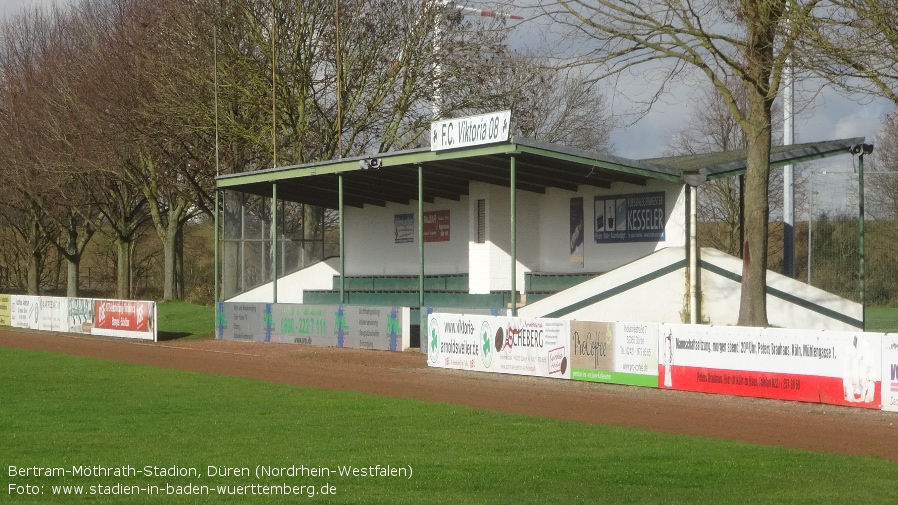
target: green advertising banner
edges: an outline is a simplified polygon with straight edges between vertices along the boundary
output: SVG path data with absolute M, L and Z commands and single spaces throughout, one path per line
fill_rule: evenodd
M 249 340 L 261 342 L 290 343 L 307 345 L 402 351 L 408 349 L 410 336 L 409 321 L 409 309 L 405 307 L 381 307 L 338 305 L 321 305 L 220 302 L 218 308 L 217 319 L 218 338 L 230 340 Z

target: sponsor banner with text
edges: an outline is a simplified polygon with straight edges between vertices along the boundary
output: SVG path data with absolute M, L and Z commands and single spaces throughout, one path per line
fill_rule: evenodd
M 12 302 L 11 295 L 4 294 L 0 294 L 0 326 L 11 326 Z
M 681 390 L 873 408 L 880 408 L 882 403 L 879 387 L 881 373 L 879 362 L 882 334 L 854 332 L 667 324 L 662 324 L 659 339 L 659 387 Z
M 67 317 L 68 307 L 68 299 L 63 297 L 57 297 L 41 296 L 38 314 L 38 329 L 42 331 L 68 331 Z
M 567 379 L 571 377 L 570 362 L 570 320 L 523 318 L 461 314 L 432 313 L 428 317 L 427 341 L 428 364 L 435 367 Z
M 637 323 L 570 321 L 572 367 L 571 378 L 575 380 L 654 387 L 658 387 L 658 323 Z
M 20 328 L 31 329 L 38 329 L 38 324 L 40 301 L 40 297 L 27 295 L 11 295 L 11 326 Z
M 218 304 L 217 319 L 217 333 L 219 339 L 299 344 L 321 346 L 403 351 L 409 347 L 410 331 L 409 324 L 410 316 L 408 307 L 388 307 L 329 305 L 248 303 L 222 302 Z
M 882 397 L 882 409 L 889 411 L 898 412 L 898 334 L 887 334 L 882 336 L 882 379 L 881 383 Z
M 109 300 L 94 300 L 94 311 L 93 326 L 90 333 L 94 335 L 112 336 L 150 340 L 156 340 L 156 329 L 155 325 L 156 317 L 155 311 L 156 307 L 155 302 L 149 301 Z

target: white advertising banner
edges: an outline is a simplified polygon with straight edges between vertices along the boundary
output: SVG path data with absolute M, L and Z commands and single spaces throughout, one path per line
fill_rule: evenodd
M 39 320 L 38 322 L 40 303 L 40 296 L 16 295 L 12 295 L 11 300 L 11 326 L 14 327 L 30 329 L 38 329 Z
M 854 332 L 692 325 L 662 324 L 660 342 L 659 387 L 683 390 L 877 408 L 881 407 L 879 351 L 883 334 Z
M 38 315 L 38 329 L 44 331 L 68 331 L 67 316 L 68 308 L 68 302 L 67 298 L 59 297 L 40 297 L 40 303 Z
M 882 395 L 882 409 L 889 411 L 898 412 L 898 334 L 885 334 L 882 338 L 882 379 L 881 383 Z
M 456 314 L 434 313 L 428 316 L 427 342 L 428 364 L 434 367 L 570 379 L 570 321 L 566 320 Z

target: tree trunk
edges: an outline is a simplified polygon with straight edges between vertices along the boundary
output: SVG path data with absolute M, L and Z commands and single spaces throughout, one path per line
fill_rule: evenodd
M 743 267 L 738 325 L 764 327 L 768 326 L 766 303 L 766 283 L 769 216 L 769 163 L 771 139 L 770 109 L 762 95 L 752 91 L 749 94 L 751 113 L 745 182 L 745 241 L 743 253 Z
M 74 221 L 71 219 L 68 233 L 68 237 L 65 256 L 67 265 L 67 287 L 66 296 L 70 298 L 75 298 L 79 297 L 80 280 L 79 276 L 81 255 L 78 240 L 78 234 L 74 227 Z
M 176 299 L 175 276 L 176 252 L 178 220 L 170 218 L 163 238 L 164 266 L 163 270 L 164 280 L 164 286 L 163 301 L 171 301 Z
M 116 293 L 117 298 L 122 299 L 130 299 L 133 295 L 132 291 L 131 274 L 132 276 L 131 259 L 132 250 L 130 241 L 120 237 L 115 240 L 117 251 Z
M 28 256 L 27 267 L 27 294 L 35 296 L 39 294 L 40 275 L 42 258 L 40 251 L 34 251 Z

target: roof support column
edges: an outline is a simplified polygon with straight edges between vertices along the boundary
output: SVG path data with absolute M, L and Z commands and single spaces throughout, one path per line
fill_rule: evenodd
M 418 217 L 418 259 L 419 281 L 418 285 L 419 291 L 419 309 L 422 319 L 425 313 L 424 296 L 424 244 L 423 221 L 423 164 L 417 164 L 418 178 L 418 207 L 417 211 Z
M 214 211 L 214 232 L 213 236 L 214 248 L 214 284 L 213 301 L 216 305 L 220 299 L 219 287 L 220 267 L 219 263 L 220 259 L 219 252 L 221 248 L 220 239 L 220 223 L 219 219 L 220 207 L 220 190 L 216 188 L 215 193 L 213 213 Z
M 272 183 L 271 222 L 270 228 L 271 242 L 271 249 L 270 253 L 271 263 L 272 295 L 272 303 L 277 303 L 278 299 L 277 287 L 278 279 L 278 253 L 277 230 L 278 232 L 277 223 L 278 217 L 277 206 L 278 202 L 277 197 L 277 183 Z
M 699 283 L 700 281 L 700 274 L 699 251 L 697 239 L 697 187 L 693 186 L 687 186 L 689 214 L 689 302 L 690 324 L 701 324 L 701 306 L 700 299 L 701 295 Z
M 344 180 L 343 175 L 341 172 L 338 176 L 338 210 L 339 232 L 339 271 L 340 275 L 339 284 L 340 304 L 345 304 L 345 252 L 344 201 Z
M 517 317 L 517 273 L 516 262 L 517 250 L 516 227 L 516 157 L 512 154 L 510 157 L 510 239 L 511 285 L 510 289 L 511 301 L 511 317 Z

